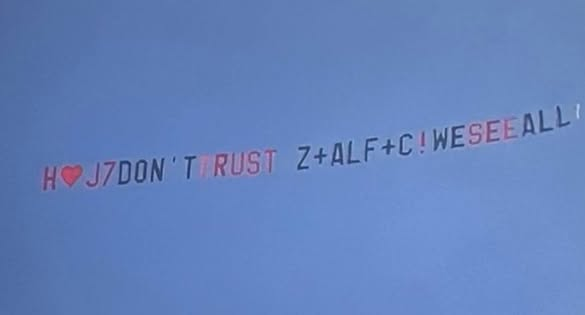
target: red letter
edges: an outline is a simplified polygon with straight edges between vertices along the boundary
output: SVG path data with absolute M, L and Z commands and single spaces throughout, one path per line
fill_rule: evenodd
M 92 184 L 89 180 L 87 182 L 86 180 L 86 185 L 91 188 L 92 188 L 98 185 L 99 181 L 99 177 L 100 171 L 99 173 L 100 167 L 99 161 L 96 165 L 95 180 Z
M 224 168 L 227 163 L 228 154 L 223 153 L 221 154 L 216 154 L 215 159 L 214 176 L 218 176 L 218 171 L 221 171 L 221 176 L 225 176 L 225 172 Z
M 238 176 L 242 174 L 244 170 L 245 160 L 244 162 L 245 157 L 245 153 L 243 152 L 241 153 L 240 154 L 239 169 L 237 172 L 235 167 L 236 163 L 235 159 L 236 161 L 235 153 L 232 153 L 231 158 L 232 156 L 231 165 L 231 175 L 234 176 Z
M 204 177 L 203 178 L 206 176 L 207 164 L 209 158 L 210 157 L 206 155 L 202 155 L 200 158 L 200 177 Z
M 495 142 L 501 140 L 498 138 L 492 138 L 491 135 L 497 133 L 498 130 L 497 129 L 493 129 L 492 126 L 500 122 L 500 120 L 492 120 L 486 122 L 486 143 Z
M 472 123 L 469 127 L 469 136 L 470 134 L 469 143 L 472 145 L 476 145 L 482 142 L 482 124 L 478 123 Z M 471 137 L 476 137 L 476 140 L 472 140 L 474 139 Z M 478 131 L 474 131 L 474 129 L 478 129 Z
M 512 117 L 510 118 L 504 119 L 504 133 L 503 138 L 506 140 L 516 138 L 519 136 L 515 135 L 511 135 L 510 132 L 512 132 L 514 129 L 512 125 L 510 125 L 510 122 L 517 119 L 516 117 Z
M 269 149 L 264 152 L 267 154 L 268 158 L 268 173 L 270 173 L 272 172 L 273 160 L 273 154 L 277 151 L 273 149 Z
M 247 170 L 249 175 L 256 175 L 259 173 L 260 169 L 260 164 L 258 160 L 259 156 L 260 158 L 261 153 L 257 151 L 252 151 L 248 153 L 248 162 L 249 164 L 254 166 L 254 170 L 253 172 L 249 166 Z M 252 157 L 255 156 L 255 158 Z
M 55 167 L 52 168 L 52 172 L 50 173 L 49 174 L 50 168 L 46 167 L 44 171 L 43 184 L 43 191 L 45 191 L 49 188 L 46 186 L 50 185 L 51 189 L 51 190 L 55 190 L 56 176 L 57 168 Z

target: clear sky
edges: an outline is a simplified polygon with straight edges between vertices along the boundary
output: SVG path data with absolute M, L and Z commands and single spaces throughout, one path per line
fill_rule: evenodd
M 570 127 L 517 140 L 401 158 L 377 152 L 368 163 L 296 171 L 300 144 L 332 149 L 334 142 L 379 137 L 533 112 L 563 104 L 568 114 L 585 96 L 585 4 L 582 0 L 517 2 L 500 0 L 478 1 L 226 1 L 112 1 L 31 1 L 1 0 L 0 7 L 0 161 L 3 169 L 0 196 L 0 315 L 56 314 L 433 314 L 585 314 L 585 198 L 583 121 L 572 115 Z M 268 148 L 277 149 L 273 173 L 255 177 L 184 179 L 183 155 L 246 151 Z M 167 157 L 164 182 L 86 189 L 83 183 L 97 162 L 146 159 Z M 71 189 L 60 182 L 56 191 L 41 191 L 44 167 L 81 164 L 88 173 Z

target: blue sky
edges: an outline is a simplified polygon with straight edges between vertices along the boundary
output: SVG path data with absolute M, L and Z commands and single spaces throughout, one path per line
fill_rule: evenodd
M 377 158 L 361 166 L 295 170 L 299 145 L 331 146 L 336 142 L 442 127 L 546 109 L 560 103 L 569 108 L 585 98 L 585 3 L 581 1 L 534 1 L 527 3 L 504 1 L 165 1 L 4 1 L 0 2 L 0 143 L 3 172 L 0 214 L 0 314 L 536 314 L 582 314 L 585 310 L 585 182 L 581 166 L 585 155 L 582 121 L 554 132 L 516 141 L 408 158 Z M 174 167 L 163 183 L 106 187 L 91 191 L 77 187 L 42 193 L 39 183 L 45 166 L 77 163 L 90 166 L 100 161 L 263 149 L 277 148 L 276 170 L 271 176 L 185 181 Z

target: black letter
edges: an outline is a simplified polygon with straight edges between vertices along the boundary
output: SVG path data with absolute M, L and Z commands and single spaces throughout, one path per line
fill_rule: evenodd
M 539 110 L 539 132 L 541 133 L 546 132 L 554 130 L 553 129 L 552 127 L 544 127 L 544 122 L 543 111 L 541 110 Z
M 534 127 L 534 125 L 532 117 L 530 113 L 528 113 L 524 115 L 524 125 L 523 123 L 524 128 L 522 136 L 524 137 L 527 133 L 535 134 Z
M 309 169 L 309 166 L 303 164 L 309 154 L 311 147 L 309 146 L 302 146 L 298 147 L 298 149 L 299 150 L 305 151 L 302 157 L 297 166 L 297 170 L 302 170 Z
M 343 159 L 343 150 L 342 143 L 340 142 L 336 143 L 335 142 L 332 156 L 331 166 L 334 166 L 336 162 L 342 165 L 344 164 Z
M 399 151 L 400 155 L 408 155 L 412 153 L 412 148 L 405 152 L 403 149 L 404 149 L 404 138 L 406 138 L 413 139 L 413 138 L 412 134 L 408 133 L 404 134 L 400 137 L 400 146 Z
M 457 125 L 459 126 L 455 126 L 451 127 L 451 137 L 452 135 L 451 142 L 451 146 L 452 150 L 454 148 L 464 147 L 464 143 L 457 143 L 455 142 L 459 139 L 463 139 L 463 135 L 464 134 L 460 133 L 458 135 L 457 130 L 461 130 L 465 128 L 465 126 L 463 125 Z
M 570 125 L 570 121 L 562 122 L 562 115 L 560 106 L 556 106 L 557 120 L 557 127 L 561 128 L 566 126 Z
M 193 159 L 196 159 L 196 156 L 194 155 L 192 156 L 185 156 L 184 159 L 187 160 L 187 173 L 186 178 L 189 179 L 190 179 L 191 175 L 191 164 Z
M 158 161 L 155 157 L 153 160 L 153 163 L 151 171 L 151 182 L 154 182 L 154 178 L 155 174 L 159 182 L 163 180 L 163 176 L 164 164 L 165 159 L 163 157 L 159 166 Z
M 365 156 L 364 161 L 367 162 L 368 162 L 368 152 L 370 151 L 374 151 L 374 147 L 370 147 L 369 144 L 371 142 L 376 141 L 379 139 L 376 137 L 372 137 L 374 138 L 370 138 L 366 139 Z
M 123 160 L 119 162 L 119 176 L 118 185 L 125 185 L 129 183 L 131 179 L 131 162 L 126 160 Z M 127 178 L 123 180 L 123 166 L 126 166 L 127 172 Z
M 445 149 L 447 145 L 447 135 L 448 131 L 446 130 L 449 128 L 445 128 L 442 134 L 441 132 L 437 134 L 437 130 L 435 129 L 433 129 L 434 139 L 434 151 L 436 151 L 439 147 L 439 145 L 442 146 L 442 149 Z
M 143 183 L 146 178 L 147 166 L 147 162 L 144 160 L 140 160 L 136 163 L 135 168 L 135 181 L 138 183 Z M 140 174 L 140 170 L 138 166 L 143 165 L 142 174 Z M 139 177 L 139 175 L 142 175 L 142 177 Z
M 352 141 L 349 141 L 348 148 L 348 164 L 351 164 L 360 163 L 360 160 L 352 160 Z

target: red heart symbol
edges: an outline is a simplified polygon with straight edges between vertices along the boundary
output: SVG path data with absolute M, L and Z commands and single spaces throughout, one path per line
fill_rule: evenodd
M 61 176 L 64 182 L 71 188 L 81 175 L 83 171 L 81 166 L 79 165 L 75 165 L 73 166 L 64 166 L 61 171 Z

